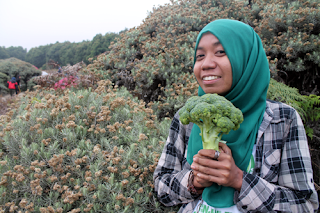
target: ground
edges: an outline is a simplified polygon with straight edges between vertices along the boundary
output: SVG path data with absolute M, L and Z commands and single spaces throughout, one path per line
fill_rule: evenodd
M 22 92 L 17 95 L 15 95 L 12 97 L 9 95 L 0 96 L 0 116 L 5 114 L 8 110 L 8 108 L 14 107 L 13 106 L 17 103 L 18 103 L 17 99 L 18 97 L 23 95 L 23 92 Z

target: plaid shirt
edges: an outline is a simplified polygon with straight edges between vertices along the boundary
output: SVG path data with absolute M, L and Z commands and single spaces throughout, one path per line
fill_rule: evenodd
M 306 212 L 315 212 L 319 205 L 318 197 L 313 184 L 313 174 L 309 150 L 306 135 L 302 121 L 296 110 L 285 104 L 268 100 L 263 120 L 260 126 L 257 137 L 256 146 L 255 168 L 252 174 L 244 172 L 241 190 L 234 193 L 234 202 L 237 206 L 240 212 L 295 212 L 299 213 Z M 191 170 L 190 164 L 186 161 L 187 151 L 187 145 L 193 124 L 182 125 L 179 119 L 179 115 L 177 112 L 173 119 L 170 129 L 167 141 L 157 167 L 154 173 L 155 189 L 159 199 L 164 205 L 171 206 L 183 204 L 178 213 L 183 213 L 192 212 L 198 202 L 202 196 L 193 197 L 187 189 L 188 177 Z

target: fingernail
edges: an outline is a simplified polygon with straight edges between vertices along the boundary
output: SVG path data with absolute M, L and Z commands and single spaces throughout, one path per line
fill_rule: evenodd
M 195 166 L 193 165 L 190 167 L 193 169 L 195 169 Z

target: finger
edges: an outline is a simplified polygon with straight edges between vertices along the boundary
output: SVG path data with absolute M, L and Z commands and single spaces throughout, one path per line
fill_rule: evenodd
M 219 172 L 212 170 L 218 170 L 216 169 L 220 166 L 216 165 L 218 162 L 214 160 L 205 158 L 198 158 L 196 159 L 195 159 L 191 166 L 191 167 L 195 172 L 195 174 L 200 173 L 202 173 L 210 175 L 215 175 Z
M 219 185 L 223 185 L 220 177 L 216 176 L 214 176 L 202 173 L 197 173 L 197 178 L 202 182 L 213 182 L 218 184 Z
M 230 171 L 234 163 L 232 156 L 225 153 L 220 153 L 220 154 L 217 160 L 213 160 L 212 158 L 202 157 L 197 157 L 193 159 L 192 169 L 194 169 L 198 171 L 207 174 L 211 174 L 206 171 L 209 171 L 211 169 L 221 170 L 225 170 Z
M 213 158 L 215 154 L 215 150 L 211 149 L 203 149 L 198 151 L 198 156 L 200 157 L 204 157 L 212 159 Z
M 212 182 L 209 181 L 205 179 L 200 178 L 200 177 L 195 175 L 194 179 L 195 183 L 195 185 L 201 185 L 201 187 L 207 187 L 213 184 L 212 183 Z
M 198 158 L 212 158 L 210 156 L 200 155 L 201 154 L 197 154 L 193 156 L 193 159 Z
M 225 152 L 223 150 L 222 152 L 211 149 L 209 150 L 201 150 L 198 152 L 198 156 L 197 157 L 201 158 L 205 158 L 213 160 L 218 160 L 219 157 L 220 159 L 220 155 Z
M 229 155 L 232 155 L 231 149 L 224 143 L 220 142 L 219 145 L 219 146 L 223 153 L 225 153 Z
M 202 165 L 194 161 L 191 166 L 191 170 L 192 168 L 195 173 L 199 172 L 206 173 L 207 170 L 211 168 L 206 166 L 208 165 Z
M 191 167 L 193 168 L 194 167 L 200 166 L 211 167 L 215 165 L 212 165 L 212 161 L 215 161 L 216 163 L 216 160 L 213 160 L 212 157 L 202 156 L 199 155 L 199 156 L 193 158 L 193 162 Z

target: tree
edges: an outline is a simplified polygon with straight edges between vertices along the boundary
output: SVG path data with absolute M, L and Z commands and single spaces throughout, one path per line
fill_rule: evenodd
M 5 47 L 1 47 L 0 45 L 0 59 L 5 59 L 10 57 L 10 56 L 6 50 L 6 48 Z
M 27 52 L 26 57 L 26 61 L 36 66 L 36 67 L 40 67 L 46 63 L 48 59 L 47 60 L 46 53 L 47 55 L 47 50 L 51 47 L 52 43 L 51 45 L 42 46 L 34 48 Z
M 25 61 L 25 57 L 26 57 L 27 50 L 20 46 L 16 47 L 10 46 L 12 47 L 10 47 L 6 49 L 8 54 L 11 56 L 9 57 L 14 57 L 21 60 Z

